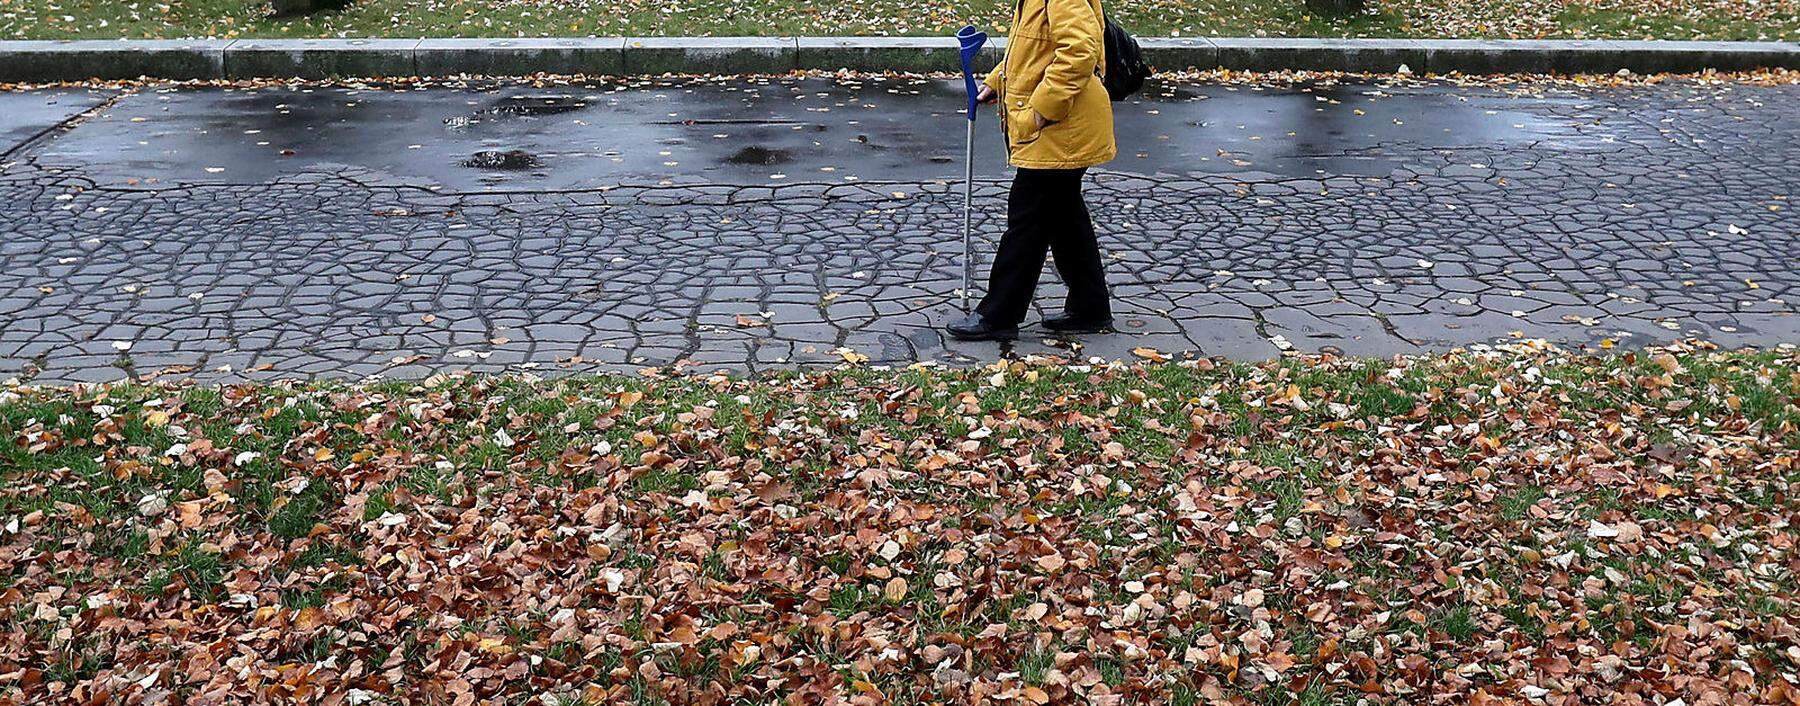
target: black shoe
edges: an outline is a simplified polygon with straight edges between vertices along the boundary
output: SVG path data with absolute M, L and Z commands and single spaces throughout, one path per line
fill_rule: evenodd
M 1047 317 L 1041 323 L 1046 330 L 1059 333 L 1089 333 L 1106 331 L 1112 329 L 1114 321 L 1110 316 L 1096 318 L 1090 317 L 1078 317 L 1066 314 Z
M 987 323 L 979 314 L 970 314 L 958 321 L 946 326 L 946 330 L 953 338 L 964 341 L 1010 341 L 1018 338 L 1017 326 L 997 326 Z

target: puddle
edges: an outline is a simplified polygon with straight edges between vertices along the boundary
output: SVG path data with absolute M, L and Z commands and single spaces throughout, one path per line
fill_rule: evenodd
M 475 111 L 472 115 L 447 117 L 442 121 L 451 130 L 463 130 L 493 118 L 546 116 L 572 112 L 587 108 L 589 104 L 586 100 L 567 95 L 526 95 L 502 97 L 491 107 Z
M 525 95 L 504 97 L 489 112 L 501 115 L 518 115 L 522 116 L 551 115 L 576 111 L 588 107 L 587 100 L 568 95 L 544 95 L 540 96 Z
M 511 171 L 532 169 L 542 166 L 542 162 L 537 156 L 522 150 L 511 150 L 507 151 L 486 151 L 478 152 L 461 162 L 462 166 L 482 169 Z
M 773 149 L 755 146 L 751 146 L 740 150 L 726 159 L 728 163 L 746 165 L 773 165 L 782 164 L 792 161 L 791 153 L 787 150 Z

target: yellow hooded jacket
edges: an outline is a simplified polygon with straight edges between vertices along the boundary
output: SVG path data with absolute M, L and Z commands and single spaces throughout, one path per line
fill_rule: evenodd
M 1116 156 L 1111 102 L 1098 73 L 1104 68 L 1104 16 L 1099 0 L 1020 0 L 1017 4 L 1004 60 L 985 79 L 996 92 L 1011 163 L 1019 168 L 1066 169 L 1090 167 L 1110 161 Z M 1033 112 L 1050 121 L 1041 130 Z

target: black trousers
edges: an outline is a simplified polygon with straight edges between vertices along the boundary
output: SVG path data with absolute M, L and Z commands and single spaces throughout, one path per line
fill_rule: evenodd
M 1015 325 L 1023 321 L 1031 303 L 1048 252 L 1053 252 L 1055 265 L 1068 290 L 1063 311 L 1078 318 L 1110 318 L 1110 305 L 1103 267 L 1090 215 L 1082 198 L 1081 183 L 1086 169 L 1047 170 L 1018 168 L 1009 196 L 1007 228 L 1000 242 L 989 277 L 987 293 L 976 309 L 986 323 L 999 326 Z

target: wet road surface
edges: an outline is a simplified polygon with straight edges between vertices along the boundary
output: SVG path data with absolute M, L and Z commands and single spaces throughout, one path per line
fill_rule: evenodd
M 198 88 L 0 93 L 0 374 L 66 382 L 160 372 L 209 378 L 418 375 L 444 370 L 632 368 L 687 360 L 706 368 L 754 369 L 842 361 L 848 350 L 882 363 L 991 361 L 1002 348 L 945 341 L 934 327 L 956 311 L 963 122 L 953 81 L 783 79 L 542 87 L 513 85 L 401 90 L 366 87 Z M 1160 84 L 1118 109 L 1121 158 L 1093 176 L 1088 189 L 1118 301 L 1119 332 L 1054 342 L 1032 327 L 1010 352 L 1123 356 L 1140 347 L 1258 359 L 1292 349 L 1386 356 L 1531 335 L 1574 345 L 1636 345 L 1694 335 L 1737 346 L 1800 342 L 1800 224 L 1791 201 L 1800 184 L 1800 87 L 1686 84 L 1600 89 L 1354 84 L 1287 86 Z M 977 250 L 990 254 L 1003 220 L 1006 169 L 993 120 L 984 118 L 977 146 Z M 1061 292 L 1048 269 L 1039 303 L 1051 307 Z

